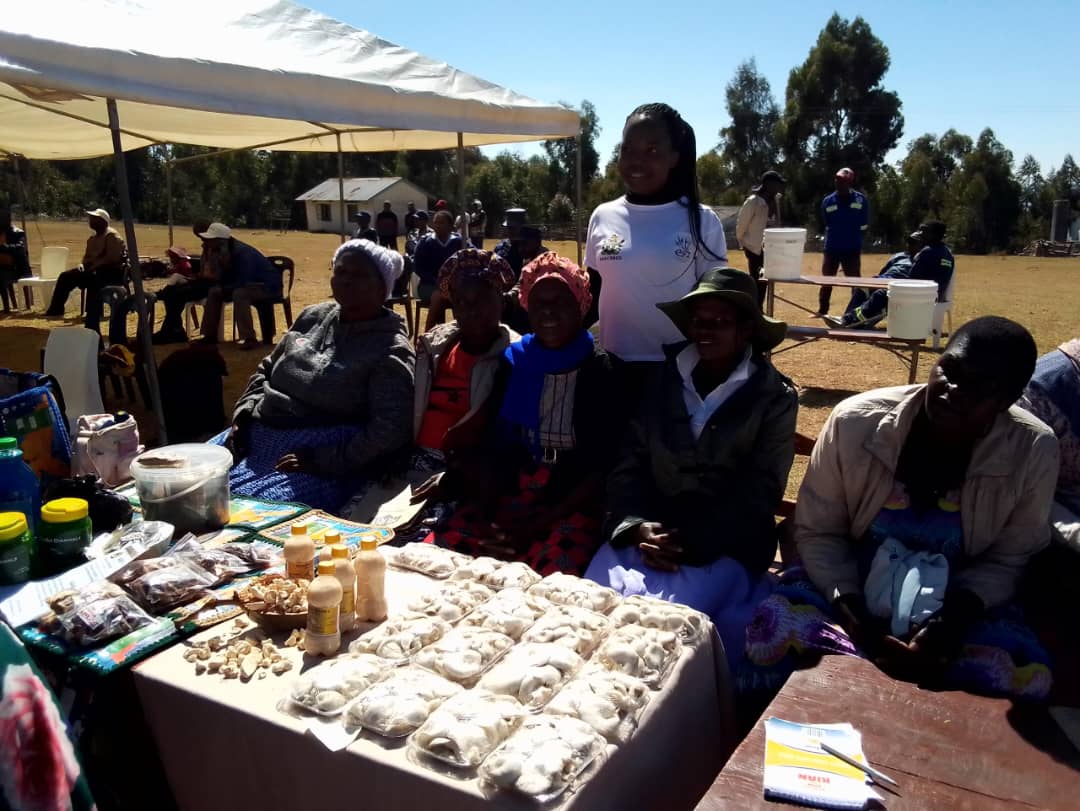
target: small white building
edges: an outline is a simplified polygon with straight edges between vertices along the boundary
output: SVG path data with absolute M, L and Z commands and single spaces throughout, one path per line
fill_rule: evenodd
M 356 217 L 359 211 L 368 210 L 374 218 L 382 210 L 384 201 L 389 201 L 399 220 L 399 231 L 404 234 L 404 219 L 409 201 L 415 203 L 417 210 L 425 210 L 428 205 L 428 194 L 413 183 L 399 177 L 381 178 L 344 178 L 344 194 L 348 232 L 354 231 Z M 305 203 L 308 232 L 341 233 L 339 182 L 337 178 L 330 178 L 297 197 L 296 201 Z

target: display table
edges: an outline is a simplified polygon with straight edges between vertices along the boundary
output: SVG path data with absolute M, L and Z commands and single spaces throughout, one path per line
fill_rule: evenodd
M 137 691 L 179 809 L 192 811 L 317 808 L 327 811 L 363 808 L 456 810 L 461 809 L 536 808 L 536 803 L 499 793 L 494 801 L 482 794 L 477 781 L 456 779 L 410 761 L 404 742 L 361 736 L 345 750 L 332 752 L 305 730 L 306 721 L 286 714 L 276 707 L 298 672 L 319 662 L 292 649 L 282 650 L 295 664 L 291 673 L 243 683 L 213 675 L 195 676 L 193 665 L 183 660 L 184 645 L 173 646 L 136 667 L 134 674 Z M 606 759 L 590 768 L 576 792 L 566 794 L 556 807 L 584 809 L 691 809 L 711 783 L 734 746 L 730 684 L 721 644 L 714 632 L 695 648 L 686 647 L 660 691 L 654 691 L 633 737 L 622 747 L 609 747 Z M 390 569 L 386 576 L 391 615 L 401 613 L 412 595 L 440 583 L 425 577 Z M 200 634 L 196 639 L 232 631 L 232 622 Z M 343 650 L 361 631 L 348 633 Z M 286 634 L 275 634 L 279 647 Z
M 863 748 L 869 763 L 900 783 L 895 791 L 876 786 L 887 809 L 931 809 L 1077 808 L 1079 756 L 1043 706 L 1019 704 L 955 691 L 932 692 L 892 679 L 865 660 L 844 656 L 825 656 L 815 668 L 795 672 L 763 714 L 801 723 L 852 723 L 862 734 Z M 764 800 L 762 779 L 765 737 L 763 725 L 760 721 L 738 748 L 698 807 L 702 811 L 729 809 L 771 809 L 794 806 Z

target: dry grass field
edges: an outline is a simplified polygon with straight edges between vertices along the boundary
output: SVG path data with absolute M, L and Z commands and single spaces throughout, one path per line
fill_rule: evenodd
M 953 326 L 980 315 L 999 314 L 1020 321 L 1032 331 L 1042 353 L 1080 333 L 1080 259 L 961 256 L 957 258 L 958 274 Z M 851 393 L 907 381 L 903 362 L 884 351 L 863 345 L 822 341 L 779 356 L 776 365 L 800 387 L 799 431 L 815 437 L 833 405 Z M 329 296 L 329 260 L 340 239 L 334 235 L 240 230 L 236 234 L 265 253 L 291 256 L 297 264 L 297 278 L 293 293 L 294 313 Z M 66 321 L 48 320 L 24 310 L 0 320 L 0 366 L 26 370 L 37 369 L 50 326 L 78 324 L 76 295 L 71 296 Z M 32 262 L 37 263 L 42 245 L 68 245 L 73 265 L 81 257 L 89 231 L 82 222 L 30 222 L 28 227 Z M 225 398 L 228 411 L 263 352 L 241 352 L 228 342 L 220 348 L 230 370 L 225 382 Z M 161 257 L 169 243 L 166 226 L 141 224 L 136 230 L 140 255 Z M 143 434 L 151 442 L 157 433 L 153 418 L 141 404 L 107 402 L 108 408 L 127 408 L 137 415 Z M 782 294 L 808 307 L 816 303 L 816 288 L 788 285 Z M 776 315 L 795 324 L 819 324 L 795 309 L 778 302 Z M 198 245 L 188 226 L 177 226 L 173 241 L 192 250 Z M 865 256 L 863 272 L 872 273 L 887 257 Z M 573 242 L 551 243 L 551 248 L 575 258 Z M 833 312 L 842 311 L 847 298 L 839 288 L 833 295 Z M 821 255 L 811 254 L 804 258 L 806 271 L 817 272 Z M 793 492 L 802 476 L 802 462 L 798 459 L 788 489 Z M 925 380 L 933 358 L 928 355 L 920 365 L 919 380 Z M 159 362 L 179 345 L 156 348 Z M 744 267 L 741 254 L 732 250 L 732 265 Z M 226 336 L 231 335 L 231 307 L 226 309 Z M 279 333 L 284 328 L 280 308 L 276 308 Z

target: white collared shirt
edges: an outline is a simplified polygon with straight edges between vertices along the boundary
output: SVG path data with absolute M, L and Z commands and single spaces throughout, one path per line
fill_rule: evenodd
M 748 380 L 752 373 L 751 356 L 751 349 L 747 348 L 742 359 L 726 380 L 702 398 L 695 387 L 692 374 L 700 360 L 700 355 L 696 345 L 692 343 L 679 353 L 676 359 L 677 368 L 683 381 L 683 397 L 690 419 L 690 424 L 695 440 L 699 439 L 708 421 L 721 405 L 728 399 Z

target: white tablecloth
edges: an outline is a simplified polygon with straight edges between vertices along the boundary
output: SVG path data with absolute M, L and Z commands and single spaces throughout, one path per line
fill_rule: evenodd
M 426 809 L 437 811 L 492 808 L 493 802 L 482 794 L 476 780 L 454 779 L 409 761 L 404 743 L 362 736 L 343 751 L 331 752 L 305 730 L 305 721 L 280 712 L 276 706 L 301 668 L 317 663 L 294 649 L 285 649 L 295 666 L 287 675 L 242 683 L 207 674 L 196 677 L 193 665 L 183 660 L 184 645 L 173 646 L 136 667 L 134 675 L 139 696 L 177 803 L 185 811 L 287 810 Z M 587 778 L 571 793 L 564 795 L 557 807 L 580 809 L 690 809 L 707 788 L 734 747 L 730 684 L 721 644 L 714 633 L 696 647 L 686 647 L 661 690 L 653 693 L 634 736 L 623 746 L 610 748 L 605 761 L 587 771 Z M 400 613 L 412 593 L 438 584 L 422 576 L 390 569 L 386 575 L 391 614 Z M 524 799 L 498 794 L 494 806 L 501 808 L 536 808 Z M 200 634 L 196 640 L 230 630 L 231 622 Z M 361 632 L 349 633 L 341 649 Z M 284 634 L 273 637 L 280 647 Z

